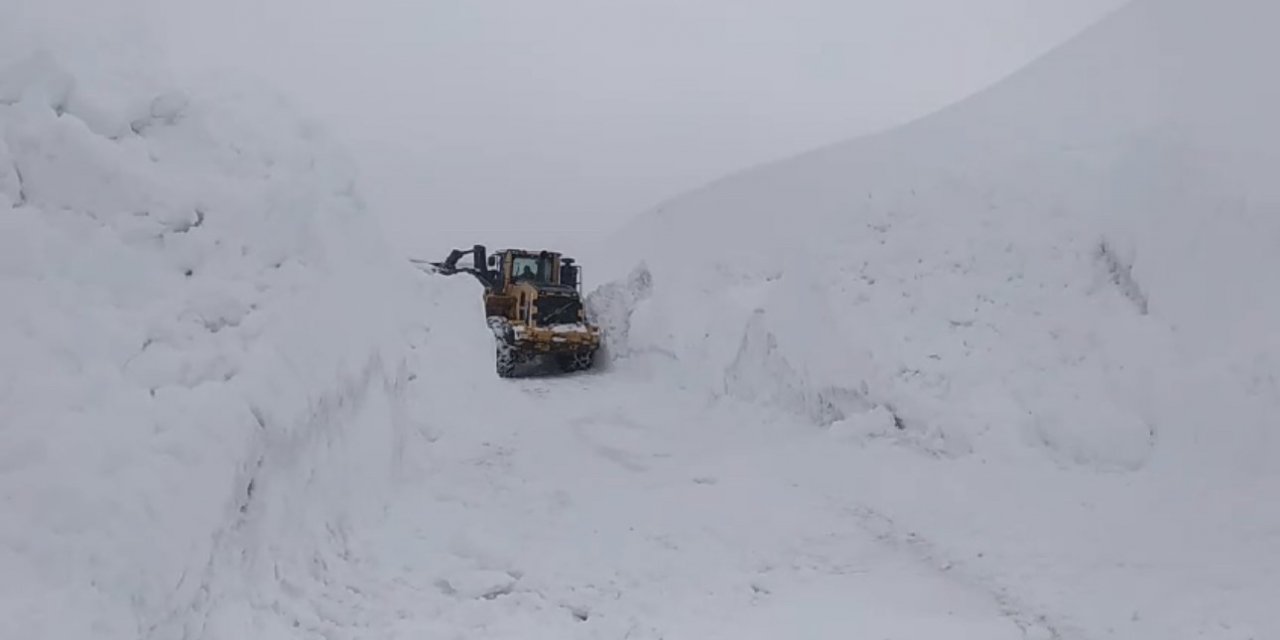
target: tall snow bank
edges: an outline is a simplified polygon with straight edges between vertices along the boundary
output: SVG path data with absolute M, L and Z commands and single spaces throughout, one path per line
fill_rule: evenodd
M 1280 90 L 1269 67 L 1280 51 L 1273 34 L 1280 7 L 1268 0 L 1139 1 L 1001 85 L 910 126 L 729 177 L 650 211 L 616 236 L 606 257 L 618 284 L 635 265 L 647 264 L 645 294 L 629 297 L 615 367 L 653 367 L 657 377 L 826 425 L 832 438 L 791 463 L 843 500 L 857 502 L 875 532 L 968 584 L 987 584 L 1011 610 L 1034 610 L 1055 638 L 1279 638 L 1276 534 L 1279 529 L 1280 301 L 1270 275 L 1280 270 L 1280 124 Z
M 1272 432 L 1280 391 L 1275 384 L 1280 306 L 1267 275 L 1280 265 L 1280 191 L 1272 177 L 1280 167 L 1280 129 L 1273 121 L 1280 94 L 1266 63 L 1280 54 L 1270 32 L 1280 8 L 1262 0 L 1212 2 L 1138 2 L 997 87 L 911 126 L 739 174 L 670 202 L 636 220 L 610 244 L 615 276 L 643 262 L 650 271 L 652 293 L 629 313 L 628 353 L 664 353 L 715 393 L 732 393 L 801 411 L 821 424 L 841 423 L 871 435 L 904 438 L 939 455 L 1026 455 L 1121 471 L 1212 458 L 1223 468 L 1263 470 L 1277 452 Z
M 399 391 L 404 383 L 405 335 L 418 322 L 411 274 L 394 266 L 355 192 L 351 168 L 320 132 L 256 89 L 185 87 L 167 82 L 126 45 L 67 44 L 76 30 L 41 30 L 36 22 L 6 19 L 0 49 L 0 438 L 0 636 L 34 638 L 245 637 L 247 603 L 240 576 L 276 567 L 280 585 L 303 574 L 322 581 L 325 557 L 340 557 L 341 535 L 350 520 L 378 508 L 396 473 L 397 451 L 406 427 Z M 17 4 L 11 17 L 50 16 L 39 3 Z

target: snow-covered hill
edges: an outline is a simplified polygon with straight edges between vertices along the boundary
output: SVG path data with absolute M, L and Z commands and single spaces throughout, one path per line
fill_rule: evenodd
M 613 331 L 614 368 L 648 368 L 691 388 L 801 415 L 856 445 L 844 452 L 850 469 L 828 477 L 946 557 L 1051 613 L 1065 637 L 1269 637 L 1280 633 L 1270 603 L 1280 597 L 1280 433 L 1280 299 L 1269 276 L 1280 268 L 1280 124 L 1280 85 L 1271 80 L 1270 63 L 1280 55 L 1272 33 L 1280 8 L 1266 0 L 1138 1 L 1010 79 L 939 114 L 883 135 L 847 142 L 737 175 L 668 202 L 626 227 L 597 259 L 618 282 L 596 295 L 595 307 Z

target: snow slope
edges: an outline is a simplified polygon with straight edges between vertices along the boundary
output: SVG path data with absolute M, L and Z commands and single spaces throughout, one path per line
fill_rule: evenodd
M 312 563 L 341 561 L 341 538 L 349 520 L 378 507 L 393 481 L 406 428 L 403 395 L 409 328 L 421 322 L 413 301 L 423 294 L 408 268 L 392 265 L 377 230 L 366 217 L 342 153 L 316 129 L 261 89 L 223 81 L 191 87 L 172 81 L 133 30 L 124 5 L 70 13 L 66 4 L 19 3 L 7 9 L 0 37 L 0 371 L 0 638 L 87 638 L 262 637 L 245 631 L 251 607 L 266 608 L 313 571 Z
M 619 233 L 608 252 L 585 262 L 606 265 L 614 284 L 598 293 L 593 307 L 614 331 L 612 367 L 650 370 L 715 397 L 749 401 L 768 411 L 782 408 L 850 444 L 836 455 L 819 448 L 789 461 L 863 502 L 890 535 L 919 536 L 939 556 L 1045 612 L 1063 638 L 1272 637 L 1280 634 L 1271 603 L 1280 598 L 1280 511 L 1277 422 L 1280 411 L 1280 306 L 1268 275 L 1280 267 L 1280 153 L 1280 86 L 1270 80 L 1269 62 L 1280 54 L 1271 32 L 1280 8 L 1264 0 L 1138 1 L 1000 85 L 910 126 L 728 177 L 649 212 Z

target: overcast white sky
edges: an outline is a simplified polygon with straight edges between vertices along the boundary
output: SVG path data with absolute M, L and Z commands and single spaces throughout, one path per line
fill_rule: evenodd
M 1122 0 L 491 0 L 226 0 L 216 2 L 168 2 L 157 16 L 171 36 L 170 53 L 184 63 L 249 70 L 278 85 L 346 141 L 362 162 L 364 191 L 405 251 L 433 254 L 453 246 L 549 243 L 598 237 L 658 201 L 733 171 L 919 117 L 996 80 L 1123 4 Z

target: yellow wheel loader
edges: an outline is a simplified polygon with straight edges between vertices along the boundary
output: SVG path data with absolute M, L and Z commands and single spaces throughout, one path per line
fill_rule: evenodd
M 553 358 L 561 371 L 574 372 L 591 368 L 601 343 L 600 329 L 587 320 L 581 290 L 581 269 L 573 260 L 557 252 L 516 249 L 507 249 L 488 254 L 482 244 L 467 250 L 454 249 L 443 262 L 413 262 L 429 266 L 431 271 L 446 275 L 469 273 L 482 283 L 484 290 L 484 309 L 496 343 L 495 359 L 497 375 L 511 378 L 517 365 L 545 356 Z M 472 266 L 459 266 L 459 260 L 469 254 L 472 258 Z

